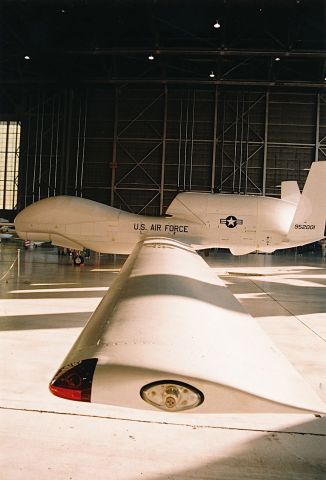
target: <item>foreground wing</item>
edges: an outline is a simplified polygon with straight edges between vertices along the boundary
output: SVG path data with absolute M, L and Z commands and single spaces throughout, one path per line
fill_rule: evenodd
M 275 412 L 325 411 L 325 406 L 302 378 L 270 341 L 250 315 L 245 312 L 240 304 L 197 253 L 188 246 L 173 240 L 161 238 L 147 238 L 137 244 L 118 277 L 92 316 L 50 384 L 50 389 L 54 394 L 65 398 L 138 408 L 158 408 L 170 411 L 187 410 L 200 413 Z

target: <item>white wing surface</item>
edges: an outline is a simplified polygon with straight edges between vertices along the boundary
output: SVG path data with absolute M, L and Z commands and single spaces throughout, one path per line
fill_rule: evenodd
M 203 260 L 191 247 L 167 238 L 148 238 L 138 243 L 126 262 L 120 274 L 92 316 L 49 386 L 53 394 L 66 398 L 144 409 L 161 409 L 172 412 L 185 410 L 198 413 L 273 412 L 325 412 L 325 405 L 263 332 L 253 318 L 245 312 L 240 304 Z

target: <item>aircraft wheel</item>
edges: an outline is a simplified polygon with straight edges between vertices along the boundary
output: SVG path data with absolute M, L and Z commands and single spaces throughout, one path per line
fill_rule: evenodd
M 75 257 L 74 257 L 73 261 L 75 266 L 81 266 L 84 262 L 84 258 L 82 256 L 78 255 Z

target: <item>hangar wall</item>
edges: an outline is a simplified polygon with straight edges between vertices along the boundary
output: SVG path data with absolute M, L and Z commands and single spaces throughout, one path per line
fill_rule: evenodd
M 313 91 L 282 91 L 262 89 L 256 90 L 217 86 L 149 86 L 121 85 L 62 87 L 25 87 L 19 99 L 8 104 L 0 118 L 13 118 L 22 122 L 21 138 L 18 210 L 35 201 L 48 196 L 61 194 L 78 195 L 135 212 L 150 214 L 161 214 L 178 191 L 189 190 L 233 192 L 279 196 L 281 180 L 298 179 L 301 188 L 312 160 L 326 158 L 326 95 Z M 14 96 L 14 92 L 5 92 L 7 97 Z

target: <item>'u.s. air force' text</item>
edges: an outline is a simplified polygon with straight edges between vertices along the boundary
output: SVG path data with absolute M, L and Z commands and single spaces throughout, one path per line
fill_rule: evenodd
M 143 231 L 148 231 L 162 232 L 175 234 L 178 233 L 188 233 L 189 229 L 188 225 L 166 224 L 165 225 L 157 224 L 153 223 L 147 227 L 146 224 L 142 223 L 134 223 L 134 227 L 133 225 L 134 230 Z

